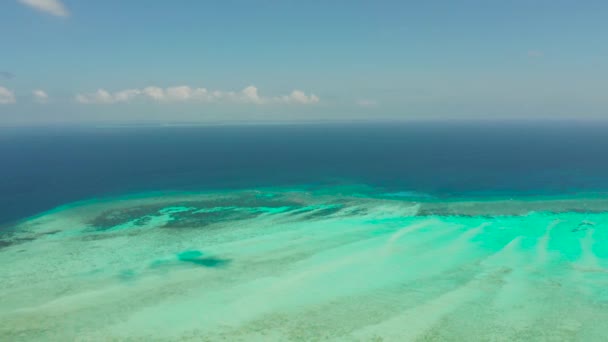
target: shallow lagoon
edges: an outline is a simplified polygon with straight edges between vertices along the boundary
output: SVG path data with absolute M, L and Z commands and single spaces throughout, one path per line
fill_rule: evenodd
M 23 221 L 0 236 L 0 262 L 3 272 L 0 282 L 0 336 L 7 340 L 264 340 L 334 340 L 338 341 L 471 340 L 602 340 L 608 332 L 608 213 L 608 201 L 599 195 L 562 198 L 462 199 L 441 200 L 408 193 L 372 194 L 342 189 L 309 190 L 295 189 L 268 189 L 206 193 L 157 193 L 75 203 Z

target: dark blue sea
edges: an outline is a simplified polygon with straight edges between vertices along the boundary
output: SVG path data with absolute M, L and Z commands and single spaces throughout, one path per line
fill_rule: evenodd
M 371 123 L 176 127 L 72 127 L 0 128 L 0 223 L 6 224 L 73 201 L 145 191 L 228 189 L 301 185 L 324 186 L 350 184 L 363 184 L 394 192 L 413 192 L 436 197 L 534 195 L 550 195 L 608 191 L 608 124 L 595 122 L 460 122 Z

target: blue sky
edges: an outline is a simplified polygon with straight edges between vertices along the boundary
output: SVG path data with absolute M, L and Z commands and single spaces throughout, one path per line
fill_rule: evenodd
M 608 113 L 608 1 L 515 0 L 511 1 L 192 1 L 96 0 L 4 0 L 0 5 L 0 124 L 119 121 L 261 121 L 456 118 L 524 118 L 605 117 Z

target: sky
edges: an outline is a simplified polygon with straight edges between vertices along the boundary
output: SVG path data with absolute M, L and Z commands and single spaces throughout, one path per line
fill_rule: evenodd
M 0 5 L 0 125 L 97 122 L 269 122 L 362 120 L 547 118 L 608 118 L 608 1 L 521 0 L 403 1 L 289 1 L 182 0 L 178 1 L 118 0 L 1 0 Z

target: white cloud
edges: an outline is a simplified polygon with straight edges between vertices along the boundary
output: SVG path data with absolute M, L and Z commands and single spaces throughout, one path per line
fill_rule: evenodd
M 15 97 L 14 92 L 4 87 L 0 87 L 0 104 L 12 104 L 16 102 L 16 98 Z
M 378 104 L 377 101 L 370 99 L 360 99 L 356 101 L 356 104 L 359 106 L 366 107 L 375 106 Z
M 186 101 L 192 98 L 193 91 L 190 87 L 186 86 L 179 86 L 175 87 L 167 88 L 166 93 L 166 98 L 175 101 Z
M 45 91 L 41 90 L 37 89 L 39 90 L 34 90 L 32 93 L 36 102 L 42 103 L 46 103 L 48 101 L 49 97 L 47 93 Z
M 258 95 L 258 91 L 256 87 L 254 86 L 249 86 L 244 89 L 243 89 L 242 93 L 244 97 L 244 101 L 245 100 L 249 102 L 260 104 L 264 102 L 262 98 Z
M 69 16 L 69 12 L 63 3 L 59 0 L 17 0 L 21 3 L 34 9 L 56 16 L 65 17 Z
M 143 89 L 142 93 L 151 98 L 155 100 L 162 100 L 165 96 L 164 90 L 162 88 L 156 87 L 147 87 Z
M 76 97 L 76 102 L 87 104 L 92 103 L 107 104 L 119 102 L 119 98 L 118 93 L 114 95 L 103 89 L 100 89 L 96 92 L 91 94 L 85 95 L 78 94 Z
M 299 90 L 294 90 L 289 96 L 285 97 L 282 98 L 283 102 L 289 103 L 310 104 L 314 104 L 319 102 L 321 100 L 317 96 L 313 94 L 307 95 L 303 92 Z
M 126 102 L 134 98 L 142 93 L 142 91 L 137 89 L 128 89 L 116 93 L 112 96 L 114 97 L 114 101 L 119 102 Z
M 210 91 L 205 88 L 195 88 L 186 85 L 164 88 L 151 86 L 140 89 L 128 89 L 112 93 L 104 89 L 100 89 L 93 93 L 87 94 L 79 94 L 75 97 L 77 102 L 85 104 L 111 104 L 131 101 L 137 99 L 145 99 L 163 103 L 182 102 L 192 102 L 205 103 L 216 102 L 231 103 L 270 104 L 314 104 L 320 101 L 319 97 L 313 94 L 308 95 L 299 90 L 294 90 L 291 94 L 277 97 L 263 97 L 259 95 L 258 90 L 255 86 L 249 86 L 240 91 Z

